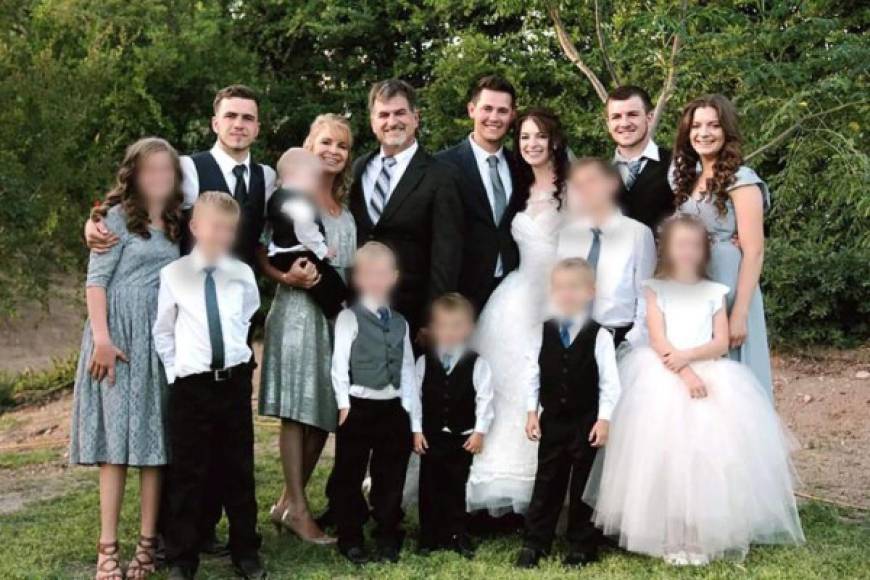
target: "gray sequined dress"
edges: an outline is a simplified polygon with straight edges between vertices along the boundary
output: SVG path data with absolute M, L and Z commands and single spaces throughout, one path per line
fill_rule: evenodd
M 712 199 L 708 198 L 696 199 L 691 197 L 679 207 L 680 212 L 698 216 L 705 224 L 713 239 L 709 274 L 712 280 L 728 286 L 727 305 L 729 312 L 733 305 L 742 257 L 741 251 L 731 240 L 737 232 L 737 226 L 734 206 L 730 198 L 726 203 L 726 214 L 720 215 Z M 772 381 L 769 350 L 762 294 L 757 285 L 750 302 L 747 324 L 747 338 L 742 346 L 729 352 L 729 358 L 748 365 L 761 384 L 766 387 L 772 397 Z M 755 185 L 761 190 L 765 210 L 769 208 L 770 194 L 767 184 L 748 166 L 741 166 L 736 173 L 734 183 L 728 187 L 729 191 L 742 186 Z
M 87 285 L 106 288 L 109 333 L 114 345 L 127 355 L 129 362 L 116 361 L 116 383 L 110 386 L 107 379 L 96 382 L 87 371 L 94 347 L 90 321 L 85 324 L 75 382 L 70 447 L 70 463 L 88 465 L 107 463 L 134 466 L 161 466 L 169 462 L 166 428 L 166 405 L 167 389 L 165 373 L 154 347 L 151 330 L 156 313 L 160 269 L 179 257 L 178 245 L 170 241 L 162 231 L 152 228 L 148 239 L 127 231 L 125 214 L 119 206 L 114 206 L 105 218 L 106 225 L 119 236 L 119 242 L 105 254 L 92 253 L 88 264 Z
M 328 431 L 336 429 L 337 409 L 330 373 L 332 344 L 330 323 L 305 290 L 279 285 L 265 323 L 264 351 L 259 394 L 259 414 L 292 420 Z M 356 228 L 351 213 L 344 208 L 339 216 L 322 215 L 327 244 L 337 252 L 332 264 L 346 281 L 356 247 Z

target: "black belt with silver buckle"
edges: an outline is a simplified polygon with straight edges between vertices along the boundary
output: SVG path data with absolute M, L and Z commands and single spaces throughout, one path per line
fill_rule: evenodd
M 222 382 L 228 380 L 232 377 L 233 372 L 234 368 L 227 368 L 225 369 L 220 369 L 211 371 L 215 382 Z

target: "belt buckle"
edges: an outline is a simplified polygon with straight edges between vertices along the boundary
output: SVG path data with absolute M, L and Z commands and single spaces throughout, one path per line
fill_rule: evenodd
M 215 382 L 223 382 L 229 379 L 231 374 L 229 369 L 219 369 L 213 371 L 213 378 Z

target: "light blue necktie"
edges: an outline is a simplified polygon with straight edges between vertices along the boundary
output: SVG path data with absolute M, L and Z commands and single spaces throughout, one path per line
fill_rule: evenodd
M 637 178 L 640 172 L 641 166 L 644 159 L 645 158 L 641 157 L 640 158 L 626 162 L 621 162 L 627 167 L 628 173 L 625 179 L 625 188 L 630 190 Z
M 570 346 L 571 342 L 570 330 L 571 326 L 571 321 L 563 321 L 560 325 L 559 335 L 563 345 L 566 349 Z
M 586 260 L 593 270 L 597 270 L 601 247 L 601 242 L 600 238 L 602 231 L 600 228 L 592 228 L 593 240 Z
M 452 356 L 449 354 L 444 354 L 442 358 L 442 365 L 445 372 L 449 372 L 452 362 Z
M 224 344 L 215 283 L 213 275 L 215 267 L 207 267 L 203 269 L 206 274 L 205 281 L 205 302 L 210 342 L 212 353 L 211 369 L 215 370 L 224 369 L 225 363 Z

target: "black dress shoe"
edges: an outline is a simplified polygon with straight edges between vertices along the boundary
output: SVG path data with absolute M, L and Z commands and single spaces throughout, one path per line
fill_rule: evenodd
M 214 534 L 212 536 L 203 540 L 200 546 L 200 553 L 217 557 L 224 557 L 229 556 L 230 552 L 228 546 L 220 541 Z
M 361 546 L 351 546 L 347 548 L 339 548 L 339 552 L 348 560 L 355 565 L 365 565 L 369 560 L 369 556 L 365 549 Z
M 266 578 L 267 574 L 258 555 L 249 557 L 242 558 L 235 562 L 234 563 L 234 570 L 238 576 L 247 580 L 261 580 Z
M 571 567 L 582 567 L 597 562 L 599 558 L 597 550 L 573 550 L 567 554 L 563 560 L 564 565 Z
M 398 544 L 384 544 L 377 547 L 376 559 L 379 561 L 386 561 L 392 563 L 399 562 L 401 546 Z
M 538 550 L 527 547 L 523 547 L 520 552 L 516 561 L 516 567 L 529 569 L 537 567 L 543 554 Z
M 193 574 L 185 568 L 180 566 L 172 566 L 169 571 L 168 576 L 167 575 L 168 580 L 189 580 L 194 578 Z
M 475 555 L 476 548 L 469 537 L 463 533 L 459 535 L 454 535 L 450 540 L 448 544 L 449 549 L 467 559 L 472 559 Z

